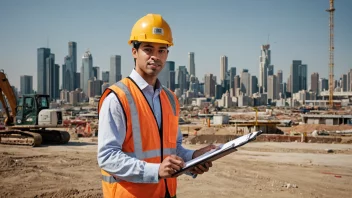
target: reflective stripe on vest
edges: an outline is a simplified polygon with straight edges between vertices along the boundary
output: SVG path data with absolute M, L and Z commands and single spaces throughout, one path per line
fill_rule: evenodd
M 110 176 L 102 175 L 102 180 L 111 184 L 114 183 L 122 181 L 121 180 L 114 178 L 116 177 Z
M 119 87 L 122 91 L 123 90 L 127 98 L 129 105 L 131 114 L 132 122 L 132 126 L 134 146 L 134 153 L 137 159 L 144 159 L 146 158 L 143 152 L 142 147 L 141 133 L 140 126 L 138 122 L 139 118 L 138 117 L 138 113 L 136 107 L 135 102 L 127 86 L 121 82 L 120 81 L 114 84 Z
M 176 103 L 173 95 L 168 88 L 167 88 L 163 86 L 162 87 L 166 94 L 168 98 L 171 103 L 171 104 L 173 111 L 174 115 L 176 115 Z

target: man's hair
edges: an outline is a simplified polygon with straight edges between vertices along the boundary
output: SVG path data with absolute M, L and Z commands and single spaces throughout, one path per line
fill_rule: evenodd
M 136 41 L 133 41 L 132 45 L 133 43 L 133 48 L 134 48 L 138 51 L 139 48 L 141 44 L 141 42 Z M 136 58 L 134 58 L 135 66 L 136 64 Z

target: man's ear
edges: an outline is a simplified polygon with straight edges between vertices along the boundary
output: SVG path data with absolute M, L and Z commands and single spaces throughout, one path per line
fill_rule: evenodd
M 132 54 L 133 58 L 137 58 L 137 56 L 138 50 L 136 48 L 132 48 Z

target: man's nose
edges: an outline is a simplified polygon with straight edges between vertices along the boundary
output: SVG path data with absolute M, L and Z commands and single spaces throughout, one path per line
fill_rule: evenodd
M 159 60 L 158 53 L 157 52 L 153 52 L 153 53 L 150 58 L 154 61 L 155 61 Z

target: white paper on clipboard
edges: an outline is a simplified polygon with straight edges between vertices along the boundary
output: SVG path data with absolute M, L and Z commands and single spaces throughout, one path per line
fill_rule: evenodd
M 256 131 L 242 136 L 226 143 L 218 146 L 218 149 L 215 150 L 215 149 L 208 152 L 196 158 L 189 161 L 185 162 L 185 166 L 184 169 L 194 165 L 195 164 L 204 160 L 205 159 L 210 158 L 229 149 L 236 148 L 241 146 L 256 138 L 256 136 L 257 136 L 263 132 L 261 131 Z

